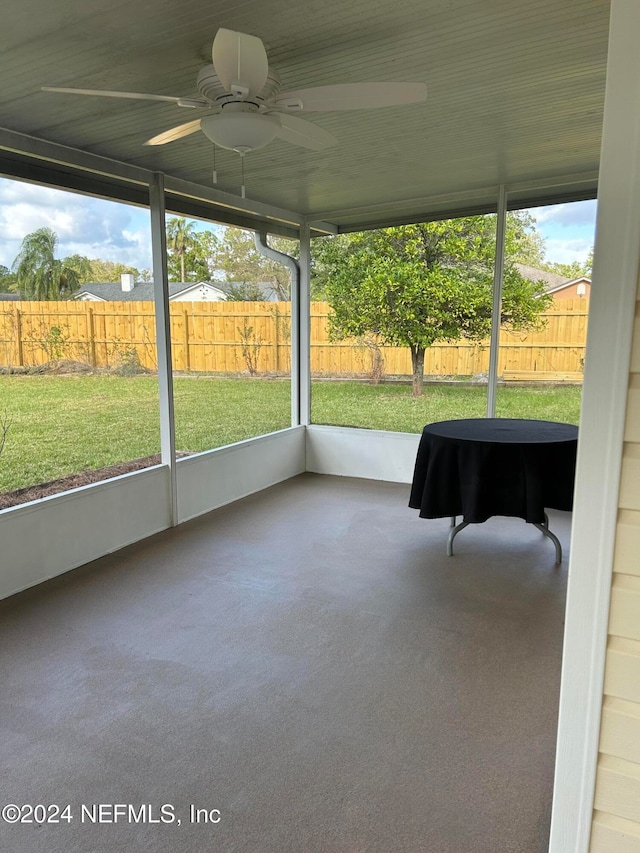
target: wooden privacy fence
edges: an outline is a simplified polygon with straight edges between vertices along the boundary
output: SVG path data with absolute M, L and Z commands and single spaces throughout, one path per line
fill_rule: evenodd
M 77 359 L 96 367 L 131 366 L 157 367 L 153 302 L 1 302 L 0 307 L 0 366 L 35 366 L 52 360 Z M 285 302 L 171 302 L 170 311 L 174 370 L 181 371 L 233 373 L 237 372 L 284 374 L 290 371 L 290 304 Z M 498 372 L 508 378 L 579 378 L 582 373 L 587 324 L 588 300 L 578 298 L 557 300 L 546 313 L 546 326 L 533 334 L 501 332 Z M 406 376 L 411 374 L 410 354 L 406 348 L 378 347 L 375 340 L 329 342 L 328 329 L 329 304 L 313 302 L 311 314 L 311 368 L 314 375 L 353 376 L 380 374 Z M 471 376 L 488 372 L 489 345 L 461 341 L 428 348 L 425 359 L 425 374 L 436 376 Z
M 545 378 L 578 379 L 582 376 L 587 325 L 588 301 L 583 298 L 556 300 L 545 314 L 546 324 L 540 331 L 528 333 L 502 331 L 500 337 L 498 373 L 513 379 L 524 378 Z M 328 304 L 312 302 L 311 325 L 311 359 L 312 371 L 317 374 L 340 375 L 375 371 L 376 350 L 374 341 L 361 341 L 358 345 L 348 342 L 330 343 L 328 339 Z M 471 376 L 487 373 L 489 368 L 489 340 L 478 344 L 462 340 L 457 342 L 443 343 L 430 347 L 425 354 L 424 374 L 428 376 Z M 386 375 L 411 376 L 411 358 L 408 348 L 380 347 Z

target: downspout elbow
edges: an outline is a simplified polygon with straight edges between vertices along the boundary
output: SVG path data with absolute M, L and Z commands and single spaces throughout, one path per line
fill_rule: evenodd
M 291 293 L 298 292 L 299 285 L 300 269 L 298 261 L 285 253 L 277 251 L 268 245 L 267 240 L 267 234 L 263 232 L 254 232 L 254 239 L 255 245 L 258 252 L 269 259 L 286 266 L 289 270 L 291 275 Z

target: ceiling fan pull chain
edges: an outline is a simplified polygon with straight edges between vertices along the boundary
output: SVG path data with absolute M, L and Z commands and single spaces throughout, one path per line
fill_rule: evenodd
M 240 153 L 241 163 L 241 196 L 243 199 L 246 198 L 245 189 L 244 162 L 244 153 Z
M 218 180 L 217 176 L 216 161 L 216 146 L 217 145 L 213 144 L 213 185 L 217 185 Z

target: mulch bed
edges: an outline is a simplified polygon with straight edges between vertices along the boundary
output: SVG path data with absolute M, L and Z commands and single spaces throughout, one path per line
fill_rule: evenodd
M 146 457 L 117 464 L 94 470 L 89 470 L 52 481 L 0 494 L 0 510 L 26 503 L 83 486 L 156 465 L 162 461 L 159 453 Z M 0 374 L 10 373 L 36 375 L 42 374 L 51 375 L 74 375 L 92 373 L 120 373 L 124 368 L 100 369 L 92 368 L 90 364 L 69 359 L 52 360 L 45 364 L 32 367 L 0 367 Z M 139 367 L 134 373 L 149 373 L 145 368 Z M 189 452 L 177 452 L 178 457 L 189 456 Z
M 86 471 L 49 482 L 19 489 L 0 495 L 0 510 L 15 506 L 79 487 L 111 478 L 134 471 L 140 470 L 161 463 L 160 453 L 150 456 L 122 463 L 91 471 Z M 178 454 L 178 456 L 190 454 Z

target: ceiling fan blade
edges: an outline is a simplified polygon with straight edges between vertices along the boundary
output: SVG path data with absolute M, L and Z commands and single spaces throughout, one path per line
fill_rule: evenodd
M 316 150 L 322 150 L 337 143 L 337 139 L 331 134 L 313 123 L 289 114 L 277 114 L 281 126 L 276 135 L 286 141 L 299 146 Z
M 363 109 L 411 104 L 425 101 L 427 96 L 427 88 L 425 83 L 385 83 L 366 82 L 360 83 L 336 84 L 292 91 L 279 94 L 274 103 L 279 110 L 297 112 L 295 111 L 314 112 Z
M 170 96 L 162 95 L 104 90 L 81 89 L 77 88 L 50 87 L 45 86 L 41 87 L 42 91 L 67 94 L 96 96 L 129 99 L 158 101 L 175 103 L 179 106 L 192 107 L 210 107 L 210 102 L 199 99 L 182 98 Z
M 201 126 L 201 118 L 175 127 L 160 134 L 146 141 L 144 145 L 162 145 L 171 142 L 189 135 L 199 130 Z
M 257 95 L 263 88 L 266 82 L 268 73 L 268 59 L 263 43 L 258 37 L 222 28 L 217 31 L 213 44 L 212 53 L 213 64 L 217 75 L 225 90 L 244 98 Z

